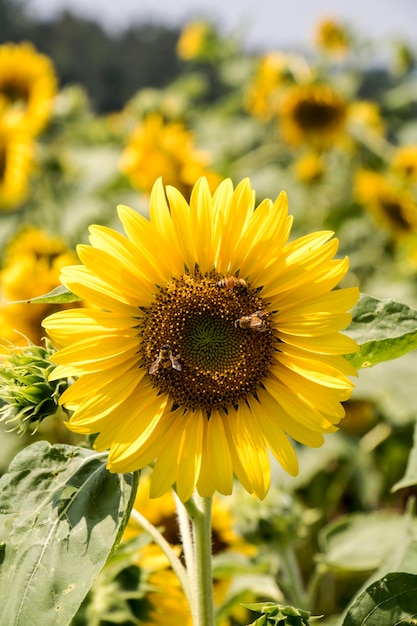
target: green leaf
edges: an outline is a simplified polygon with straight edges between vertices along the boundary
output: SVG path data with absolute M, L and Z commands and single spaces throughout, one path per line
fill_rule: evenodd
M 392 492 L 398 491 L 400 489 L 408 487 L 417 485 L 417 421 L 414 428 L 413 447 L 408 458 L 407 466 L 404 477 L 399 481 L 391 488 Z
M 333 570 L 344 572 L 370 572 L 380 567 L 387 558 L 402 544 L 409 541 L 408 530 L 412 531 L 408 517 L 388 512 L 376 511 L 368 514 L 357 513 L 348 515 L 328 524 L 321 532 L 319 536 L 321 551 L 320 561 Z
M 389 573 L 384 577 L 370 585 L 356 600 L 349 610 L 342 626 L 386 626 L 390 625 L 403 626 L 417 624 L 417 575 L 405 573 Z
M 417 311 L 404 304 L 391 299 L 381 300 L 361 293 L 360 300 L 352 312 L 352 321 L 345 333 L 356 340 L 360 347 L 359 351 L 345 357 L 357 368 L 364 368 L 373 366 L 381 362 L 397 358 L 417 348 Z
M 73 302 L 82 300 L 83 299 L 72 292 L 63 285 L 60 285 L 49 292 L 49 293 L 26 300 L 13 302 L 10 304 L 22 303 L 22 302 L 34 304 L 48 303 L 55 304 L 59 304 Z
M 36 624 L 67 626 L 70 622 L 121 535 L 127 522 L 135 495 L 137 483 L 136 476 L 112 474 L 106 469 L 106 456 L 83 448 L 59 444 L 54 445 L 41 441 L 26 448 L 14 458 L 7 473 L 0 480 L 0 541 L 4 542 L 0 557 L 0 592 L 1 622 L 10 626 L 32 626 Z

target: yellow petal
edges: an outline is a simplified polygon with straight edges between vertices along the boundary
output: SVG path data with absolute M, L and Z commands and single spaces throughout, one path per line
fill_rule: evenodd
M 201 272 L 208 272 L 212 270 L 214 266 L 215 260 L 214 221 L 214 216 L 212 210 L 212 201 L 210 191 L 206 178 L 200 178 L 193 188 L 190 200 L 190 224 L 192 236 L 195 245 L 196 261 Z
M 188 500 L 192 495 L 196 485 L 200 470 L 202 454 L 202 440 L 204 429 L 204 421 L 208 418 L 200 411 L 188 411 L 188 420 L 185 425 L 178 453 L 178 465 L 176 485 L 178 496 L 184 502 Z
M 228 412 L 228 416 L 227 423 L 229 428 L 228 437 L 233 441 L 236 452 L 242 465 L 245 469 L 245 473 L 251 485 L 253 491 L 258 498 L 264 498 L 268 490 L 270 482 L 270 466 L 264 438 L 257 427 L 250 410 L 246 404 L 242 403 L 237 410 L 231 409 Z
M 107 283 L 93 274 L 83 266 L 72 266 L 64 268 L 61 273 L 61 280 L 64 285 L 74 293 L 87 301 L 91 304 L 108 311 L 116 311 L 134 316 L 136 310 L 126 298 Z M 142 303 L 145 307 L 147 303 L 145 296 Z
M 292 406 L 286 406 L 292 413 L 287 413 L 284 407 L 269 391 L 269 385 L 267 385 L 266 390 L 260 390 L 257 394 L 262 405 L 269 414 L 276 419 L 281 429 L 295 440 L 307 446 L 314 447 L 319 447 L 323 444 L 324 439 L 316 424 L 311 419 L 311 423 L 307 414 L 301 410 L 303 407 L 296 407 L 296 411 L 292 411 Z
M 69 342 L 72 343 L 97 334 L 103 334 L 107 331 L 111 333 L 119 330 L 123 332 L 134 327 L 138 323 L 138 319 L 134 320 L 131 316 L 122 315 L 105 311 L 78 308 L 65 310 L 54 313 L 43 320 L 42 324 L 47 330 L 49 335 L 53 341 L 61 345 L 65 345 Z M 141 316 L 139 311 L 137 318 Z
M 187 427 L 191 411 L 186 414 L 176 419 L 171 430 L 171 435 L 170 439 L 160 451 L 160 454 L 153 468 L 151 479 L 150 494 L 151 498 L 161 497 L 177 480 L 177 472 L 178 454 L 184 430 Z
M 259 401 L 254 398 L 249 398 L 249 404 L 258 428 L 263 434 L 268 446 L 276 458 L 282 466 L 290 475 L 295 476 L 298 474 L 298 461 L 294 449 L 279 424 L 279 420 L 273 415 L 269 413 Z
M 213 411 L 210 416 L 210 419 L 206 421 L 203 446 L 203 454 L 200 473 L 197 485 L 199 494 L 208 498 L 216 490 L 225 495 L 231 494 L 233 486 L 233 466 L 223 422 L 223 417 L 219 411 Z

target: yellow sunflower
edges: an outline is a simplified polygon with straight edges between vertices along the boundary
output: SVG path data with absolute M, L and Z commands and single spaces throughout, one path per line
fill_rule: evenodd
M 260 58 L 257 65 L 256 73 L 253 79 L 250 83 L 246 92 L 244 102 L 245 109 L 253 116 L 263 121 L 268 121 L 276 116 L 280 101 L 283 92 L 283 88 L 291 82 L 291 74 L 289 66 L 289 56 L 283 53 L 275 51 L 267 54 Z
M 394 172 L 408 182 L 417 182 L 417 145 L 399 146 L 395 151 L 390 166 L 393 172 Z
M 414 198 L 409 189 L 386 173 L 365 169 L 356 171 L 354 189 L 354 197 L 359 203 L 364 205 L 381 225 L 389 230 L 392 238 L 402 240 L 406 236 L 417 232 L 417 206 Z
M 344 136 L 347 111 L 347 102 L 329 84 L 313 84 L 294 85 L 288 89 L 280 104 L 278 115 L 280 127 L 284 139 L 293 145 L 308 144 L 313 145 L 317 148 L 326 148 L 338 142 Z
M 377 103 L 369 101 L 363 101 L 359 100 L 350 102 L 347 113 L 347 123 L 348 127 L 360 134 L 365 132 L 380 136 L 384 135 L 386 131 L 386 126 L 379 107 Z
M 322 156 L 315 152 L 309 152 L 296 160 L 293 165 L 294 174 L 299 181 L 306 185 L 313 185 L 321 181 L 325 175 L 326 169 Z
M 337 20 L 331 17 L 327 17 L 318 22 L 314 35 L 315 44 L 316 44 L 318 48 L 331 55 L 341 58 L 345 57 L 351 46 L 351 38 L 346 28 Z
M 193 20 L 186 24 L 181 32 L 176 49 L 179 58 L 187 61 L 198 58 L 204 52 L 207 45 L 213 38 L 215 33 L 212 25 L 206 21 L 202 20 Z
M 208 154 L 195 148 L 193 134 L 182 122 L 165 122 L 162 116 L 157 113 L 152 113 L 134 129 L 129 142 L 121 156 L 120 169 L 130 180 L 132 185 L 146 192 L 150 192 L 157 178 L 162 176 L 164 183 L 177 187 L 184 195 L 188 197 L 195 182 L 203 175 L 209 180 L 210 188 L 214 189 L 220 181 L 219 175 L 209 171 L 209 161 Z
M 155 624 L 177 623 L 187 624 L 192 622 L 189 608 L 178 579 L 170 567 L 167 559 L 154 543 L 143 546 L 138 554 L 138 563 L 142 569 L 148 572 L 147 585 L 153 590 L 145 596 L 151 607 L 150 614 L 150 623 Z M 160 530 L 177 555 L 181 554 L 182 548 L 178 525 L 176 507 L 172 491 L 167 492 L 158 498 L 149 498 L 150 484 L 149 476 L 142 473 L 135 501 L 134 506 L 149 522 Z M 235 520 L 230 508 L 230 500 L 214 496 L 213 500 L 212 517 L 212 555 L 228 552 L 232 552 L 253 557 L 257 552 L 256 547 L 246 542 L 235 530 Z M 230 574 L 214 581 L 214 602 L 219 606 L 223 603 L 234 578 Z M 143 532 L 142 528 L 131 517 L 123 536 L 123 540 L 129 540 Z M 228 613 L 241 613 L 241 607 L 230 605 Z M 230 620 L 226 617 L 222 622 L 222 626 L 229 626 Z M 174 614 L 177 619 L 172 619 Z
M 50 316 L 43 323 L 54 342 L 62 348 L 55 355 L 54 378 L 74 376 L 79 378 L 62 396 L 61 401 L 73 414 L 67 426 L 76 433 L 99 433 L 94 444 L 96 450 L 109 450 L 108 467 L 112 472 L 129 472 L 154 463 L 151 481 L 151 497 L 159 497 L 175 483 L 180 498 L 186 502 L 196 487 L 201 496 L 232 492 L 234 474 L 247 490 L 263 499 L 270 485 L 269 448 L 289 474 L 297 474 L 297 458 L 288 436 L 308 446 L 321 446 L 324 433 L 333 432 L 344 413 L 341 403 L 349 397 L 353 386 L 348 376 L 357 372 L 341 355 L 358 350 L 354 341 L 339 332 L 351 322 L 348 311 L 358 299 L 357 287 L 332 291 L 348 270 L 348 258 L 334 259 L 339 244 L 330 231 L 318 232 L 288 243 L 292 220 L 288 215 L 285 193 L 273 202 L 267 198 L 255 209 L 255 195 L 247 178 L 234 189 L 231 180 L 224 180 L 212 195 L 205 177 L 196 182 L 189 204 L 175 188 L 156 183 L 150 197 L 150 221 L 126 206 L 119 206 L 119 216 L 127 236 L 101 226 L 91 226 L 90 244 L 77 247 L 82 265 L 64 269 L 60 280 L 72 291 L 102 310 L 66 310 Z
M 29 304 L 24 301 L 48 292 L 59 284 L 59 275 L 62 267 L 74 262 L 76 258 L 74 253 L 70 251 L 63 240 L 58 237 L 48 235 L 44 230 L 31 227 L 23 228 L 7 246 L 3 261 L 3 268 L 0 274 L 0 323 L 1 335 L 16 344 L 22 345 L 27 343 L 25 336 L 36 344 L 40 343 L 44 332 L 41 326 L 41 321 L 47 314 L 62 308 L 65 305 L 37 304 Z
M 150 476 L 142 474 L 135 499 L 134 508 L 139 511 L 152 525 L 160 529 L 166 540 L 172 545 L 178 545 L 181 549 L 181 540 L 178 525 L 176 506 L 173 496 L 172 491 L 168 491 L 158 498 L 150 498 Z M 247 543 L 235 530 L 235 521 L 229 506 L 225 499 L 214 495 L 212 507 L 212 550 L 213 554 L 231 550 L 244 554 L 253 555 L 256 551 L 254 546 Z M 134 519 L 130 518 L 123 536 L 123 540 L 130 540 L 143 530 Z
M 13 128 L 18 128 L 37 135 L 44 128 L 52 113 L 53 101 L 57 91 L 57 80 L 51 60 L 46 56 L 37 52 L 30 43 L 0 45 L 0 107 L 3 111 L 8 125 Z
M 16 208 L 26 200 L 29 192 L 29 176 L 33 168 L 34 152 L 34 145 L 31 136 L 26 133 L 18 131 L 12 131 L 6 128 L 4 124 L 0 120 L 0 210 L 8 210 Z
M 142 548 L 138 561 L 144 581 L 144 585 L 147 590 L 145 597 L 147 616 L 141 619 L 140 626 L 166 626 L 166 624 L 181 624 L 181 626 L 193 626 L 193 620 L 187 600 L 177 576 L 171 568 L 167 558 L 156 544 L 149 544 Z

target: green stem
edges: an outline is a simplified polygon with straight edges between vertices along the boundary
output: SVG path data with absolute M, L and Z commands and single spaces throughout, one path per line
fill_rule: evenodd
M 195 579 L 191 581 L 196 609 L 196 620 L 194 626 L 214 626 L 213 576 L 212 572 L 211 531 L 211 514 L 212 498 L 201 498 L 201 508 L 193 510 L 191 514 L 193 526 L 195 567 Z
M 194 547 L 191 520 L 186 508 L 183 502 L 179 498 L 174 489 L 173 494 L 176 505 L 178 523 L 186 569 L 187 576 L 189 581 L 194 581 L 196 576 L 195 568 Z M 193 596 L 190 603 L 190 609 L 193 624 L 197 622 L 197 612 L 195 599 Z M 190 595 L 194 588 L 191 586 Z M 191 506 L 195 507 L 194 501 Z
M 193 599 L 188 577 L 186 571 L 179 558 L 175 554 L 170 545 L 156 528 L 138 511 L 133 508 L 131 512 L 131 517 L 151 536 L 154 541 L 161 549 L 166 556 L 173 570 L 178 578 L 188 602 L 191 610 L 193 606 Z
M 285 585 L 291 601 L 297 608 L 306 609 L 307 607 L 307 600 L 297 560 L 292 546 L 286 546 L 280 545 L 279 553 L 285 576 Z

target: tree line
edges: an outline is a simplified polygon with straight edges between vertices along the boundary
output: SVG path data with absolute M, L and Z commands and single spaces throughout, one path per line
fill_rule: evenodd
M 138 89 L 145 87 L 162 87 L 167 84 L 181 72 L 181 63 L 176 54 L 175 50 L 179 35 L 179 29 L 156 23 L 136 23 L 117 33 L 109 33 L 96 21 L 78 16 L 68 10 L 48 20 L 41 20 L 31 15 L 22 0 L 0 0 L 0 43 L 29 41 L 33 43 L 37 50 L 46 54 L 52 59 L 59 77 L 61 87 L 72 84 L 80 84 L 86 89 L 93 107 L 97 114 L 120 110 Z

